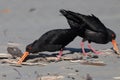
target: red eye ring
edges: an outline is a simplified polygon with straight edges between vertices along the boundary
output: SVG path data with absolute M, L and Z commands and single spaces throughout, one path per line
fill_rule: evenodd
M 33 50 L 32 49 L 31 45 L 30 47 L 28 47 L 29 50 Z
M 112 34 L 112 38 L 113 37 L 116 35 Z

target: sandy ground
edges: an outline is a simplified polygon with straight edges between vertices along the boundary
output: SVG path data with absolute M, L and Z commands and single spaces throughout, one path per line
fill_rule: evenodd
M 44 33 L 49 30 L 61 28 L 69 28 L 65 18 L 59 14 L 59 9 L 66 9 L 85 14 L 94 14 L 99 17 L 102 22 L 108 27 L 114 31 L 116 32 L 118 45 L 120 44 L 120 37 L 119 33 L 120 27 L 119 23 L 120 13 L 120 1 L 118 0 L 68 0 L 0 0 L 0 48 L 0 52 L 2 53 L 6 53 L 7 43 L 10 42 L 14 42 L 20 44 L 19 47 L 23 52 L 24 50 L 26 45 L 30 43 L 34 40 L 38 38 Z M 105 57 L 104 57 L 100 55 L 101 59 L 108 65 L 104 66 L 98 66 L 82 65 L 79 63 L 72 63 L 68 61 L 63 61 L 56 63 L 53 62 L 46 66 L 23 66 L 22 68 L 9 66 L 7 65 L 0 64 L 0 79 L 3 80 L 38 80 L 35 78 L 39 75 L 48 75 L 49 73 L 52 75 L 58 74 L 63 75 L 66 77 L 62 80 L 82 80 L 84 76 L 88 73 L 93 77 L 93 80 L 114 80 L 112 77 L 120 76 L 120 69 L 119 67 L 120 63 L 120 59 L 118 59 L 116 55 L 112 54 L 114 55 L 109 55 Z M 79 41 L 80 43 L 81 38 L 77 37 L 74 41 L 70 43 L 67 47 L 75 48 L 76 49 L 80 48 Z M 111 43 L 105 44 L 107 45 L 96 44 L 92 43 L 93 47 L 95 47 L 97 50 L 102 49 L 109 49 L 112 47 Z M 78 70 L 78 72 L 75 71 Z

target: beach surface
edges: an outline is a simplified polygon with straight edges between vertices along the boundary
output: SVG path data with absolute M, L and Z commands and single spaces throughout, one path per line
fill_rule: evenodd
M 56 29 L 62 29 L 69 28 L 69 26 L 67 23 L 66 19 L 60 14 L 59 10 L 62 9 L 71 10 L 75 12 L 77 12 L 88 15 L 93 14 L 97 16 L 105 25 L 107 27 L 111 29 L 115 32 L 117 37 L 116 38 L 118 46 L 120 47 L 120 32 L 119 34 L 120 28 L 120 1 L 118 0 L 67 0 L 0 0 L 0 49 L 0 53 L 7 53 L 8 42 L 9 43 L 16 43 L 18 48 L 20 48 L 24 53 L 26 45 L 32 42 L 36 39 L 38 39 L 41 35 L 49 30 Z M 39 76 L 40 77 L 50 75 L 59 75 L 63 76 L 61 80 L 87 80 L 86 77 L 89 73 L 93 80 L 120 80 L 120 79 L 118 79 L 120 75 L 120 60 L 114 52 L 113 52 L 109 54 L 108 53 L 99 55 L 98 54 L 99 58 L 97 59 L 104 61 L 106 65 L 105 66 L 85 65 L 79 63 L 81 62 L 77 62 L 73 63 L 69 61 L 62 61 L 56 62 L 58 63 L 52 62 L 50 63 L 45 66 L 37 66 L 39 65 L 33 66 L 27 66 L 23 65 L 22 67 L 14 67 L 7 64 L 0 64 L 0 79 L 3 80 L 40 80 Z M 112 45 L 111 43 L 105 44 L 98 44 L 92 43 L 92 45 L 95 49 L 100 51 L 105 50 L 109 52 L 110 49 L 111 51 Z M 80 44 L 81 38 L 76 36 L 75 40 L 65 47 L 75 50 L 75 51 L 81 49 Z M 80 54 L 82 53 L 78 52 L 76 53 Z M 87 48 L 86 44 L 85 47 Z

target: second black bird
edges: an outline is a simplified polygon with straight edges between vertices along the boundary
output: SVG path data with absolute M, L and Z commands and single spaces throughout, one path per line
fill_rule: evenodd
M 117 44 L 115 40 L 116 39 L 116 35 L 113 31 L 108 28 L 106 28 L 104 24 L 95 16 L 93 14 L 91 15 L 86 15 L 82 14 L 67 10 L 61 9 L 60 11 L 66 18 L 68 22 L 68 23 L 72 29 L 74 28 L 78 28 L 78 27 L 80 28 L 80 32 L 82 32 L 78 35 L 83 38 L 82 42 L 81 43 L 82 50 L 85 55 L 86 55 L 84 48 L 84 41 L 88 41 L 88 46 L 94 53 L 99 54 L 99 52 L 98 52 L 94 49 L 91 47 L 90 43 L 93 42 L 100 44 L 105 44 L 109 42 L 112 42 L 113 46 L 113 50 L 114 49 L 116 53 L 120 54 Z

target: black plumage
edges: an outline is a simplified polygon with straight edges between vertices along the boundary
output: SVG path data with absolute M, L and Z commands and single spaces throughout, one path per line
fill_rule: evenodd
M 79 29 L 75 28 L 73 29 L 59 29 L 51 30 L 42 35 L 39 39 L 36 40 L 32 43 L 26 46 L 26 51 L 23 56 L 19 59 L 18 64 L 21 64 L 23 60 L 27 57 L 28 54 L 29 56 L 29 53 L 37 53 L 43 51 L 51 51 L 49 52 L 53 51 L 57 51 L 60 50 L 58 57 L 57 55 L 57 60 L 59 60 L 62 55 L 62 52 L 63 48 L 67 45 L 72 41 L 73 41 L 75 37 L 79 34 Z
M 83 49 L 84 45 L 83 42 L 87 40 L 89 43 L 88 47 L 92 49 L 93 52 L 97 53 L 90 45 L 91 42 L 94 42 L 100 44 L 105 44 L 109 42 L 112 42 L 114 46 L 114 50 L 118 53 L 119 53 L 117 45 L 115 40 L 116 36 L 116 35 L 113 31 L 108 28 L 106 28 L 104 24 L 95 16 L 93 14 L 91 15 L 85 15 L 71 11 L 62 9 L 61 8 L 60 13 L 61 13 L 65 16 L 67 20 L 69 25 L 70 25 L 71 28 L 74 28 L 79 27 L 81 32 L 79 35 L 79 36 L 83 38 L 81 45 Z M 83 52 L 84 53 L 85 53 L 84 49 Z
M 51 30 L 42 35 L 39 39 L 34 41 L 34 42 L 30 44 L 26 47 L 26 51 L 30 52 L 31 53 L 35 53 L 43 51 L 55 51 L 59 50 L 63 48 L 72 41 L 73 41 L 73 40 L 78 34 L 78 29 L 54 29 L 56 30 Z

